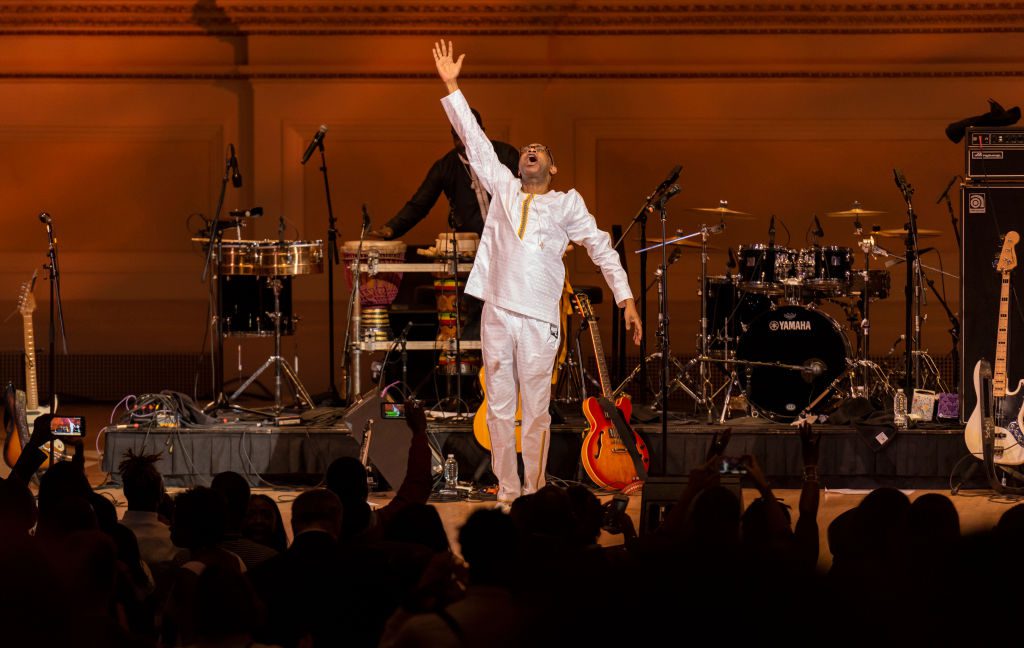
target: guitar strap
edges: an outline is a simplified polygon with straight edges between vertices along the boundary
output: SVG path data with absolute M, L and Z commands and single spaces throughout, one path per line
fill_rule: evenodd
M 633 429 L 624 418 L 621 412 L 610 399 L 598 396 L 598 400 L 605 415 L 613 424 L 619 433 L 619 437 L 630 456 L 639 479 L 644 481 L 648 480 L 648 473 L 636 444 Z

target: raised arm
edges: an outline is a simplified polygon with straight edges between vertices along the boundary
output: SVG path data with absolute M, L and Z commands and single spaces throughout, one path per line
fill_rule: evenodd
M 434 45 L 433 54 L 439 75 L 448 90 L 449 95 L 442 99 L 442 104 L 455 130 L 464 144 L 470 164 L 486 190 L 492 195 L 501 184 L 514 180 L 515 176 L 501 161 L 495 151 L 493 145 L 475 119 L 465 98 L 459 89 L 457 81 L 465 54 L 460 55 L 457 60 L 453 60 L 453 52 L 451 42 L 446 43 L 442 40 Z

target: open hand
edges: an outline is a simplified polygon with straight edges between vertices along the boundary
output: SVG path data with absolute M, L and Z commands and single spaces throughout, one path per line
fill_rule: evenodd
M 450 40 L 447 45 L 443 39 L 435 43 L 433 50 L 433 54 L 438 73 L 441 79 L 448 87 L 450 92 L 454 92 L 457 88 L 457 80 L 465 54 L 461 54 L 456 61 L 454 58 L 453 46 Z
M 632 337 L 635 345 L 639 345 L 643 334 L 641 319 L 636 309 L 635 304 L 633 299 L 626 299 L 624 305 L 624 310 L 623 314 L 624 318 L 626 331 L 632 331 Z

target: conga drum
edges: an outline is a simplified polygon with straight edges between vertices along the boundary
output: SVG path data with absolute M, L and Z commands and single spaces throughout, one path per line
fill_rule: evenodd
M 365 341 L 386 341 L 392 338 L 389 321 L 388 308 L 397 297 L 403 273 L 390 271 L 371 274 L 365 271 L 360 275 L 359 296 L 361 311 L 361 339 Z M 400 241 L 386 241 L 364 240 L 359 254 L 360 241 L 346 241 L 343 245 L 346 278 L 349 288 L 353 285 L 353 265 L 357 260 L 364 264 L 401 264 L 405 262 L 406 244 Z

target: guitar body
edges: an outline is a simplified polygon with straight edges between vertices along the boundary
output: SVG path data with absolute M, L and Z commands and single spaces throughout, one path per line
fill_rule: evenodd
M 474 436 L 479 444 L 488 450 L 491 450 L 490 435 L 486 420 L 487 414 L 487 399 L 485 383 L 485 371 L 482 367 L 479 374 L 479 379 L 484 398 L 482 402 L 474 416 L 473 425 Z M 517 403 L 517 409 L 515 417 L 515 430 L 516 452 L 522 453 L 521 434 L 521 422 L 522 418 L 521 403 Z
M 3 447 L 3 460 L 8 468 L 13 468 L 28 440 L 28 432 L 25 411 L 25 392 L 14 389 L 13 385 L 9 385 L 5 391 L 4 408 L 4 426 L 6 434 Z
M 649 452 L 641 437 L 628 424 L 632 409 L 631 400 L 626 394 L 615 400 L 615 406 L 622 414 L 622 420 L 627 422 L 627 430 L 617 430 L 613 422 L 606 416 L 599 399 L 590 396 L 583 403 L 583 412 L 589 424 L 589 429 L 583 440 L 581 451 L 582 464 L 589 477 L 599 486 L 621 491 L 632 483 L 640 481 L 634 462 L 620 434 L 631 434 L 646 469 L 650 463 Z
M 1024 464 L 1024 421 L 1022 421 L 1022 407 L 1024 407 L 1024 380 L 1020 380 L 1015 391 L 1007 391 L 1005 397 L 994 397 L 993 418 L 995 423 L 994 456 L 994 464 L 1015 466 Z M 979 459 L 983 459 L 983 439 L 982 396 L 980 372 L 981 360 L 976 365 L 973 377 L 977 403 L 965 427 L 964 438 L 969 451 Z

